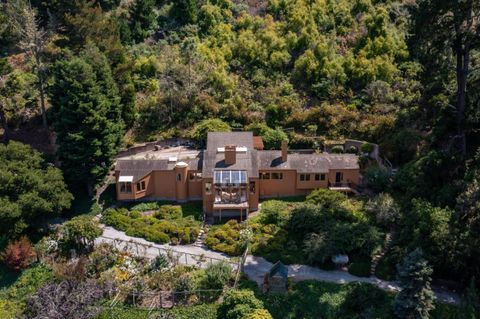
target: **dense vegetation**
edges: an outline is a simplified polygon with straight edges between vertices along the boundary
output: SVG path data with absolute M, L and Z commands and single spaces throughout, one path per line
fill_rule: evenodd
M 350 137 L 380 144 L 380 154 L 395 165 L 394 174 L 373 165 L 364 174 L 365 185 L 375 196 L 353 201 L 317 194 L 302 204 L 269 203 L 249 225 L 231 223 L 212 229 L 206 241 L 209 247 L 235 255 L 250 243 L 253 252 L 268 258 L 325 266 L 331 254 L 346 253 L 351 257 L 350 272 L 364 274 L 385 233 L 392 236 L 391 246 L 376 268 L 378 277 L 394 279 L 398 264 L 405 265 L 415 250 L 423 252 L 412 267 L 424 275 L 421 287 L 396 308 L 398 314 L 410 311 L 404 306 L 427 288 L 430 280 L 443 279 L 460 288 L 480 288 L 480 147 L 478 134 L 480 101 L 480 2 L 473 0 L 256 0 L 90 0 L 68 1 L 13 0 L 0 2 L 0 122 L 4 144 L 0 146 L 0 247 L 3 251 L 2 260 L 19 269 L 31 264 L 30 242 L 20 238 L 27 233 L 34 242 L 49 229 L 43 223 L 69 209 L 74 196 L 78 200 L 87 190 L 91 199 L 96 186 L 103 182 L 119 147 L 174 136 L 188 136 L 203 144 L 207 131 L 251 130 L 263 137 L 267 149 L 276 148 L 287 137 L 293 147 L 320 148 L 329 140 Z M 199 222 L 168 211 L 159 218 L 141 216 L 132 209 L 107 212 L 105 219 L 126 231 L 159 242 L 191 242 Z M 58 244 L 88 252 L 98 230 L 91 220 L 79 218 L 61 228 L 65 239 Z M 467 313 L 479 317 L 478 297 L 471 297 Z M 9 139 L 20 140 L 51 152 L 45 156 Z M 415 278 L 404 272 L 405 278 Z

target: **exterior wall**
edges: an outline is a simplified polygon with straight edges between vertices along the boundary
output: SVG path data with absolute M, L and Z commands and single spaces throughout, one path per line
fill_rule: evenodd
M 204 178 L 202 181 L 202 188 L 203 208 L 204 212 L 208 214 L 209 213 L 213 213 L 214 192 L 213 191 L 213 179 L 211 178 Z M 206 183 L 211 183 L 212 186 L 210 194 L 206 194 Z
M 177 201 L 183 202 L 187 200 L 188 198 L 188 168 L 187 166 L 183 167 L 178 167 L 178 166 L 174 168 L 175 176 L 175 197 Z
M 260 189 L 260 180 L 257 178 L 249 178 L 249 183 L 247 187 L 247 193 L 249 205 L 249 212 L 258 210 L 259 197 Z M 255 183 L 255 191 L 256 192 L 252 193 L 250 187 L 250 183 Z
M 188 197 L 191 200 L 202 199 L 202 188 L 203 182 L 202 184 L 202 179 L 198 180 L 192 180 L 188 177 Z M 189 176 L 190 173 L 201 173 L 201 171 L 195 170 L 189 170 L 188 172 L 188 176 Z
M 346 183 L 351 182 L 355 184 L 359 184 L 360 178 L 360 173 L 359 169 L 332 169 L 329 171 L 328 178 L 329 182 L 332 184 L 336 183 L 336 173 L 338 172 L 342 172 L 343 174 L 343 178 L 342 183 Z
M 259 179 L 260 188 L 259 197 L 273 197 L 292 196 L 297 195 L 297 179 L 295 170 L 263 170 L 259 173 L 282 173 L 284 179 Z
M 297 184 L 297 189 L 302 190 L 310 190 L 320 188 L 327 188 L 328 186 L 329 173 L 323 173 L 320 172 L 316 173 L 305 173 L 305 175 L 310 175 L 310 180 L 308 181 L 301 181 L 300 178 L 301 173 L 296 174 Z M 315 181 L 315 174 L 325 174 L 325 180 L 323 180 Z
M 175 200 L 176 198 L 175 177 L 176 177 L 174 169 L 167 171 L 154 171 L 153 173 L 154 187 L 154 191 L 151 195 L 152 198 L 164 199 Z

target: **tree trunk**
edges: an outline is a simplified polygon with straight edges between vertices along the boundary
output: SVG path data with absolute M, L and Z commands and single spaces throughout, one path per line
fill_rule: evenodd
M 48 128 L 48 124 L 46 115 L 45 100 L 45 91 L 44 86 L 43 71 L 41 68 L 40 54 L 39 52 L 35 52 L 35 59 L 37 71 L 38 83 L 38 87 L 40 95 L 41 112 L 43 128 L 47 130 Z
M 2 142 L 6 144 L 9 142 L 10 138 L 10 133 L 9 129 L 8 124 L 4 110 L 2 106 L 0 106 L 0 123 L 4 129 L 3 139 Z

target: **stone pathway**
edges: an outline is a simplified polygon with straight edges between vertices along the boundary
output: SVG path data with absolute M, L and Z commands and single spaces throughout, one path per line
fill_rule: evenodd
M 295 265 L 288 265 L 289 277 L 295 281 L 310 280 L 315 280 L 343 284 L 354 282 L 361 282 L 373 284 L 386 291 L 399 291 L 399 287 L 396 283 L 382 280 L 375 277 L 358 277 L 350 274 L 344 271 L 326 271 L 310 266 L 293 264 Z M 210 258 L 229 261 L 230 257 L 224 254 L 209 249 L 203 245 L 182 245 L 174 246 L 166 244 L 155 244 L 144 239 L 130 236 L 111 227 L 104 227 L 104 231 L 103 235 L 96 239 L 96 243 L 107 242 L 113 242 L 112 238 L 124 241 L 128 241 L 145 245 L 150 245 L 152 248 L 147 249 L 143 254 L 147 257 L 153 258 L 159 254 L 156 248 L 163 249 L 167 249 L 177 253 L 184 253 L 204 256 Z M 244 272 L 250 280 L 256 281 L 259 285 L 263 283 L 263 276 L 274 265 L 261 257 L 248 255 L 244 265 Z M 454 304 L 459 304 L 460 300 L 458 294 L 444 290 L 438 289 L 434 289 L 437 299 L 443 303 Z M 187 255 L 186 263 L 194 263 L 194 260 L 189 260 Z

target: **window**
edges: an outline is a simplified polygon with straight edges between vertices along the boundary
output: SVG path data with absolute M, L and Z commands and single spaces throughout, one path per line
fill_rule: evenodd
M 182 177 L 182 174 L 180 173 L 178 173 L 176 177 L 177 182 L 178 181 L 181 181 Z
M 131 193 L 132 191 L 132 186 L 131 182 L 121 182 L 120 185 L 120 192 L 123 193 Z
M 300 181 L 310 181 L 310 174 L 300 174 Z
M 340 183 L 343 179 L 343 173 L 341 172 L 336 172 L 335 182 L 338 183 Z
M 283 178 L 283 173 L 271 173 L 272 179 L 282 180 Z
M 255 186 L 255 182 L 250 182 L 249 186 L 250 192 L 251 194 L 255 194 L 256 190 Z
M 193 181 L 200 181 L 202 178 L 202 173 L 200 172 L 190 172 L 189 177 L 190 180 Z
M 214 184 L 219 185 L 235 185 L 246 184 L 247 182 L 247 172 L 245 171 L 222 170 L 219 170 L 214 172 Z
M 211 195 L 212 193 L 212 183 L 208 182 L 206 183 L 205 184 L 205 192 L 207 195 Z
M 315 181 L 324 181 L 325 179 L 325 174 L 315 174 Z
M 145 181 L 140 181 L 142 182 L 137 183 L 136 188 L 137 186 L 137 192 L 140 192 L 145 190 L 146 188 L 146 186 Z
M 260 174 L 260 178 L 266 180 L 270 179 L 270 173 L 266 172 L 267 173 L 262 173 Z

